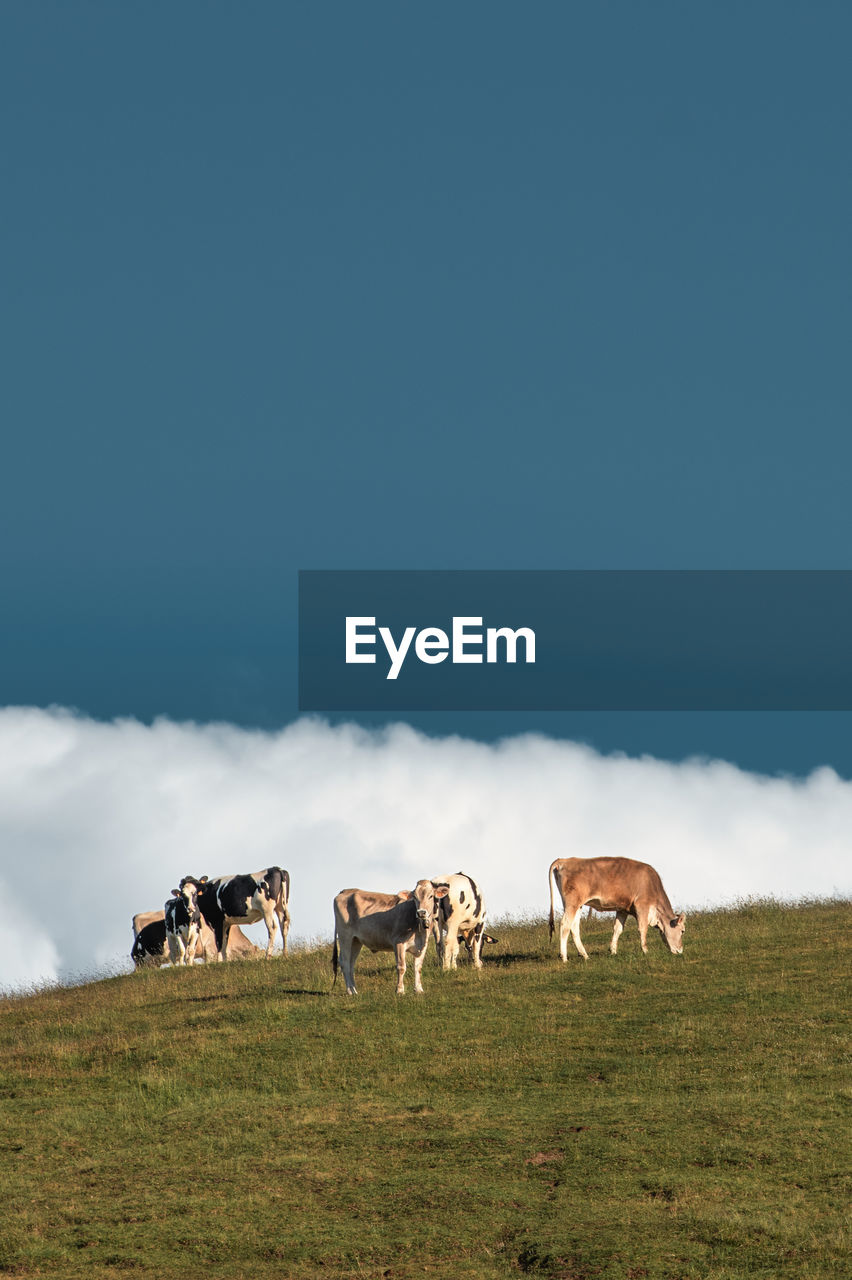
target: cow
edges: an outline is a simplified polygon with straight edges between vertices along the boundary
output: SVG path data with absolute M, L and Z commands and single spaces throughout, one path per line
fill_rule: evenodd
M 161 908 L 160 910 L 137 913 L 132 918 L 132 930 L 135 939 L 146 925 L 164 919 L 164 910 Z
M 335 934 L 332 961 L 335 983 L 339 966 L 343 970 L 347 995 L 357 995 L 353 968 L 363 945 L 373 952 L 395 952 L 397 968 L 397 995 L 403 995 L 407 951 L 413 954 L 415 994 L 423 994 L 421 972 L 439 901 L 447 894 L 447 887 L 425 879 L 417 882 L 413 891 L 393 894 L 352 889 L 342 890 L 334 899 Z
M 169 955 L 172 964 L 184 966 L 193 963 L 201 935 L 201 916 L 198 903 L 199 884 L 190 878 L 185 878 L 181 883 L 181 888 L 172 890 L 172 895 L 165 904 L 164 914 Z
M 475 968 L 482 968 L 481 949 L 483 944 L 486 910 L 482 895 L 475 881 L 467 874 L 460 872 L 452 875 L 435 877 L 433 883 L 446 886 L 447 892 L 440 902 L 433 929 L 438 956 L 445 970 L 457 967 L 460 936 L 464 941 Z
M 616 955 L 618 940 L 629 915 L 637 920 L 643 954 L 647 952 L 646 938 L 648 926 L 657 927 L 673 954 L 682 955 L 685 918 L 683 912 L 676 916 L 656 870 L 648 864 L 621 857 L 599 857 L 587 859 L 573 858 L 554 860 L 549 869 L 550 908 L 549 925 L 551 939 L 554 931 L 554 906 L 553 887 L 555 882 L 563 902 L 563 912 L 560 929 L 560 952 L 563 962 L 567 962 L 567 941 L 570 932 L 579 955 L 585 960 L 589 958 L 580 938 L 579 925 L 582 906 L 588 904 L 597 911 L 616 911 L 616 920 L 610 946 L 611 954 Z
M 290 923 L 288 904 L 290 888 L 290 877 L 288 872 L 276 866 L 259 872 L 219 877 L 213 879 L 186 877 L 180 883 L 181 890 L 186 882 L 193 881 L 198 885 L 198 905 L 202 916 L 215 934 L 218 961 L 228 959 L 228 940 L 232 925 L 251 924 L 263 919 L 268 933 L 267 958 L 271 957 L 277 921 L 281 931 L 283 955 L 287 953 L 287 939 Z
M 459 940 L 464 943 L 469 960 L 473 960 L 473 946 L 475 931 L 459 929 Z M 500 940 L 486 932 L 482 932 L 480 936 L 480 949 L 486 945 L 498 945 Z
M 130 955 L 136 968 L 159 966 L 170 962 L 166 941 L 166 929 L 164 911 L 157 913 L 139 913 L 143 915 L 159 917 L 142 924 L 135 936 Z M 136 916 L 134 922 L 140 917 Z

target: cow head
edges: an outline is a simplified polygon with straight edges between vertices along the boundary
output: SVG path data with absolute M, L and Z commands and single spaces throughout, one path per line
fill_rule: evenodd
M 180 888 L 172 890 L 172 895 L 183 899 L 191 922 L 200 923 L 200 911 L 198 901 L 198 892 L 202 884 L 193 877 L 184 877 L 180 882 Z
M 446 885 L 436 885 L 432 880 L 419 880 L 410 896 L 414 901 L 416 909 L 417 928 L 430 929 L 437 913 L 439 900 L 447 895 L 448 889 Z
M 682 912 L 676 917 L 671 917 L 666 913 L 658 916 L 657 924 L 672 954 L 680 955 L 683 953 L 683 935 L 685 927 L 685 916 Z

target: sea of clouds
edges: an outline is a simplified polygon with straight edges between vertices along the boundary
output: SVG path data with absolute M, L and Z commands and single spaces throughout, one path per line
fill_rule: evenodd
M 149 726 L 130 720 L 102 723 L 62 710 L 0 709 L 0 990 L 130 966 L 131 914 L 160 907 L 183 874 L 214 875 L 279 865 L 291 871 L 292 939 L 331 939 L 333 895 L 344 886 L 397 891 L 420 879 L 464 869 L 481 882 L 492 918 L 507 913 L 545 915 L 549 907 L 547 869 L 554 857 L 618 854 L 650 862 L 658 869 L 676 909 L 728 903 L 744 897 L 769 895 L 784 899 L 851 894 L 852 785 L 824 767 L 806 779 L 768 778 L 719 761 L 691 760 L 680 763 L 602 755 L 583 745 L 526 734 L 489 745 L 456 737 L 430 738 L 402 724 L 375 731 L 306 718 L 274 733 L 160 720 Z M 262 924 L 248 931 L 256 942 L 266 943 Z

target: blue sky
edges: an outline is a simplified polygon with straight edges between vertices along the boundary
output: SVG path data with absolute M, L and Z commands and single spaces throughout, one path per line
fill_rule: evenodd
M 847 5 L 508 4 L 43 4 L 7 3 L 0 14 L 0 123 L 4 159 L 0 513 L 3 622 L 0 632 L 0 704 L 70 705 L 99 718 L 160 715 L 276 728 L 296 715 L 296 571 L 300 568 L 849 568 L 851 173 L 848 158 L 852 13 Z M 543 715 L 417 716 L 421 728 L 491 737 L 532 727 L 632 752 L 718 754 L 754 769 L 804 771 L 824 761 L 852 776 L 849 716 Z

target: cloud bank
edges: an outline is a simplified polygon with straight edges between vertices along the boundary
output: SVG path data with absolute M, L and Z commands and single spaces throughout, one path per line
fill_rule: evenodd
M 481 881 L 491 915 L 544 912 L 548 909 L 547 867 L 555 857 L 618 854 L 654 863 L 676 908 L 720 904 L 753 894 L 795 898 L 849 894 L 852 884 L 848 846 L 852 820 L 852 785 L 824 767 L 805 780 L 766 778 L 718 761 L 664 762 L 650 758 L 605 757 L 582 745 L 529 734 L 488 745 L 460 738 L 431 739 L 401 724 L 377 732 L 305 718 L 276 733 L 159 721 L 148 727 L 132 720 L 101 723 L 65 711 L 11 708 L 0 711 L 0 889 L 5 907 L 0 933 L 0 990 L 118 965 L 129 969 L 132 913 L 160 907 L 181 876 L 256 870 L 277 863 L 292 873 L 292 938 L 331 937 L 331 898 L 343 886 L 398 891 L 418 879 L 463 869 Z M 262 924 L 249 932 L 256 942 L 266 940 Z

